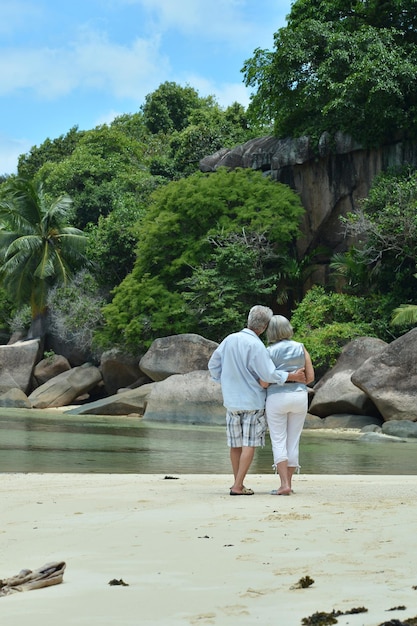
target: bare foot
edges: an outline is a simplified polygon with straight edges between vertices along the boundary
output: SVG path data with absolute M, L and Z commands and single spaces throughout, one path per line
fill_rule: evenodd
M 286 495 L 286 496 L 290 495 L 292 491 L 291 488 L 287 487 L 289 488 L 281 488 L 277 490 L 276 495 Z

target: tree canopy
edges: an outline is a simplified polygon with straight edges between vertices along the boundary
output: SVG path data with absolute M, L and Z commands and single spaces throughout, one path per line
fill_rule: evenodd
M 339 130 L 348 134 L 365 145 L 376 145 L 401 133 L 413 137 L 417 136 L 417 21 L 414 0 L 383 1 L 379 0 L 296 0 L 292 6 L 286 26 L 275 33 L 273 51 L 256 49 L 253 57 L 245 62 L 243 70 L 246 85 L 255 88 L 248 114 L 274 124 L 274 131 L 279 137 L 309 135 L 317 139 L 325 130 L 333 134 Z
M 290 254 L 293 241 L 299 233 L 299 223 L 304 211 L 297 195 L 286 186 L 272 181 L 261 173 L 248 169 L 239 169 L 229 172 L 223 168 L 213 174 L 198 173 L 160 188 L 152 195 L 152 202 L 138 227 L 137 259 L 133 270 L 115 290 L 113 301 L 105 308 L 106 326 L 102 335 L 104 340 L 138 347 L 147 345 L 158 336 L 183 332 L 202 332 L 201 309 L 212 312 L 211 298 L 217 298 L 217 310 L 224 304 L 226 308 L 231 306 L 231 300 L 225 296 L 233 281 L 234 302 L 236 307 L 240 297 L 246 302 L 247 282 L 249 275 L 253 291 L 266 303 L 273 303 L 276 286 L 272 264 L 267 268 L 268 274 L 263 273 L 266 266 L 252 276 L 254 253 L 239 246 L 239 236 L 243 231 L 264 236 L 278 254 Z M 225 262 L 226 257 L 236 270 L 223 275 L 221 281 L 213 281 L 209 291 L 199 284 L 199 275 L 210 268 L 214 269 Z M 225 332 L 224 317 L 219 326 L 203 327 L 207 337 L 219 339 L 219 332 Z M 228 253 L 213 256 L 213 242 L 219 243 L 222 237 Z M 194 307 L 184 295 L 189 292 L 199 297 L 199 305 Z M 261 288 L 267 276 L 270 280 L 269 289 Z

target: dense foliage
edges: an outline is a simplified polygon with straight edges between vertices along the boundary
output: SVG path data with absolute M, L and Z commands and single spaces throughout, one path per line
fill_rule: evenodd
M 298 233 L 299 224 L 303 211 L 298 196 L 286 186 L 274 182 L 254 170 L 238 169 L 230 172 L 222 168 L 214 174 L 207 175 L 200 173 L 162 187 L 153 194 L 151 203 L 138 228 L 137 258 L 134 269 L 115 290 L 113 301 L 105 309 L 106 325 L 101 338 L 110 343 L 122 342 L 136 349 L 147 345 L 158 336 L 184 332 L 196 332 L 217 340 L 235 328 L 235 324 L 247 314 L 247 307 L 254 298 L 264 303 L 272 303 L 277 289 L 276 275 L 279 268 L 277 251 L 283 256 L 290 254 L 291 244 Z M 246 245 L 248 237 L 251 241 L 265 241 L 265 247 L 270 249 L 270 258 L 261 259 L 257 245 Z M 270 262 L 274 253 L 277 263 Z M 232 307 L 240 311 L 231 314 Z
M 332 134 L 338 131 L 345 132 L 366 145 L 378 145 L 384 140 L 394 138 L 399 132 L 414 137 L 417 133 L 417 20 L 414 0 L 398 0 L 391 2 L 376 0 L 295 0 L 291 8 L 287 25 L 275 33 L 273 51 L 257 49 L 252 58 L 246 61 L 243 69 L 246 85 L 256 88 L 249 111 L 255 118 L 274 123 L 276 135 L 296 137 L 306 135 L 317 138 L 326 130 Z
M 315 368 L 316 380 L 320 378 L 328 369 L 334 365 L 344 345 L 355 338 L 363 336 L 373 336 L 389 341 L 394 337 L 389 330 L 389 318 L 391 309 L 389 299 L 378 297 L 363 297 L 333 292 L 321 286 L 314 286 L 306 295 L 292 316 L 291 321 L 295 331 L 295 338 L 304 343 L 311 355 Z

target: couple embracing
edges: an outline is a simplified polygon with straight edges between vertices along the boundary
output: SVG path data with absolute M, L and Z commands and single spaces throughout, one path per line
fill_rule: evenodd
M 246 328 L 227 336 L 216 349 L 209 360 L 208 367 L 214 381 L 221 383 L 223 403 L 226 408 L 226 432 L 234 478 L 234 483 L 230 490 L 230 495 L 253 495 L 254 491 L 244 486 L 244 481 L 253 459 L 255 448 L 264 445 L 267 426 L 270 434 L 273 453 L 274 466 L 280 478 L 280 487 L 274 492 L 278 495 L 290 495 L 292 491 L 292 477 L 299 464 L 299 442 L 308 408 L 307 384 L 314 380 L 314 372 L 310 357 L 303 344 L 292 340 L 293 330 L 287 318 L 274 314 L 269 307 L 255 305 L 249 312 Z M 263 343 L 259 336 L 267 330 L 268 349 Z

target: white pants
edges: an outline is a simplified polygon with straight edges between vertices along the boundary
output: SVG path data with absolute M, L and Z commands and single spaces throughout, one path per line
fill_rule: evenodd
M 272 394 L 267 397 L 266 404 L 266 416 L 271 440 L 274 462 L 275 465 L 283 461 L 288 461 L 288 466 L 298 468 L 299 466 L 299 443 L 307 412 L 308 406 L 308 396 L 307 392 L 301 391 L 296 392 L 285 392 Z

